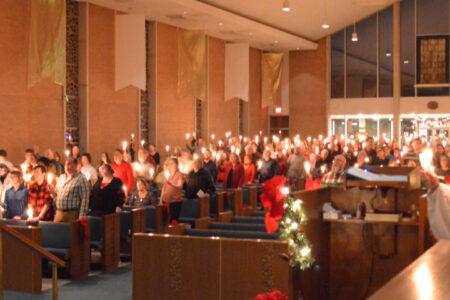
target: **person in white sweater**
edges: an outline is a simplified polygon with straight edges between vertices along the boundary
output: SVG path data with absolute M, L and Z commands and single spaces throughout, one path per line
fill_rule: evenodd
M 443 183 L 439 183 L 439 181 L 435 174 L 430 172 L 425 172 L 424 177 L 425 183 L 428 189 L 427 199 L 428 213 L 428 217 L 431 230 L 435 238 L 439 240 L 442 239 L 450 239 L 450 186 Z

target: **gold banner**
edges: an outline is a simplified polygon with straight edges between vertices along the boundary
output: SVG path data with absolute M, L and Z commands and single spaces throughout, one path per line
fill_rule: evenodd
M 30 28 L 28 56 L 28 87 L 33 86 L 44 79 L 48 79 L 57 84 L 65 86 L 66 76 L 66 0 L 31 0 Z
M 275 106 L 279 106 L 281 102 L 281 79 L 282 69 L 283 53 L 262 53 L 262 65 L 261 63 L 262 70 L 262 107 Z
M 178 95 L 181 97 L 192 96 L 201 100 L 206 100 L 206 82 L 207 78 L 206 73 L 206 37 L 204 33 L 195 31 L 178 30 Z

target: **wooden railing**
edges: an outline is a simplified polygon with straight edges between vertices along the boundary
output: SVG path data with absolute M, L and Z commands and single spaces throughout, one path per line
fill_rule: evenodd
M 4 224 L 0 224 L 0 300 L 3 300 L 3 238 L 2 234 L 3 232 L 7 234 L 13 238 L 19 241 L 33 251 L 38 253 L 41 256 L 47 258 L 51 262 L 52 266 L 52 280 L 53 298 L 54 300 L 58 299 L 58 283 L 57 285 L 58 277 L 58 266 L 65 267 L 65 262 L 48 251 L 41 246 L 20 233 Z

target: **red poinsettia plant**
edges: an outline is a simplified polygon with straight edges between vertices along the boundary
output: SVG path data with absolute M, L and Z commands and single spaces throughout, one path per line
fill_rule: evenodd
M 255 300 L 288 300 L 288 296 L 284 294 L 278 290 L 275 290 L 269 293 L 261 294 L 260 294 L 256 296 Z
M 275 176 L 262 184 L 263 188 L 263 192 L 260 198 L 263 206 L 267 211 L 265 215 L 265 225 L 267 233 L 273 233 L 277 231 L 279 227 L 279 223 L 282 218 L 284 214 L 284 196 L 281 191 L 286 181 L 286 177 L 282 176 Z

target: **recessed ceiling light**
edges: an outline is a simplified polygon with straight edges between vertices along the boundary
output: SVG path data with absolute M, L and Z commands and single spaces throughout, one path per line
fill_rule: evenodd
M 328 29 L 330 27 L 329 24 L 325 23 L 324 24 L 323 23 L 321 27 L 324 29 Z
M 284 0 L 282 10 L 284 12 L 288 12 L 290 11 L 289 2 L 288 0 Z

